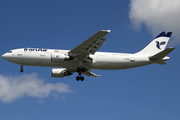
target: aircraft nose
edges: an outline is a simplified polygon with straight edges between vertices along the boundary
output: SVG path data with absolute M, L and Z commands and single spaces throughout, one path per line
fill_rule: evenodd
M 5 59 L 6 55 L 5 53 L 4 55 L 3 53 L 2 58 Z
M 2 58 L 6 60 L 7 60 L 9 56 L 8 57 L 7 53 L 6 53 L 2 55 Z

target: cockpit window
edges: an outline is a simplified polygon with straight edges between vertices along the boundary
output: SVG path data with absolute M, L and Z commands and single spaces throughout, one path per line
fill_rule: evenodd
M 10 53 L 12 53 L 12 51 L 7 52 Z

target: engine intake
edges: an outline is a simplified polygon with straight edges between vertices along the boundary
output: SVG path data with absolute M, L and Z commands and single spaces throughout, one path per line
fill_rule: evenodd
M 69 76 L 73 74 L 64 68 L 60 68 L 58 69 L 52 69 L 51 75 L 53 76 L 51 77 L 60 77 Z

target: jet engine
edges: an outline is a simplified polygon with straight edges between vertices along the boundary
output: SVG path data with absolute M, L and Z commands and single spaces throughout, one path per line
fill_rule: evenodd
M 69 56 L 64 54 L 61 54 L 57 53 L 59 54 L 56 53 L 54 54 L 52 54 L 51 59 L 52 62 L 58 62 L 69 61 L 70 59 L 70 57 Z
M 69 76 L 73 74 L 64 68 L 60 68 L 58 69 L 52 69 L 52 73 L 51 71 L 52 77 L 60 77 Z

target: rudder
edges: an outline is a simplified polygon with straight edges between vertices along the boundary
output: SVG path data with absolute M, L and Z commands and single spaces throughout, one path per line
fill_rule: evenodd
M 172 33 L 173 32 L 164 32 L 160 33 L 154 40 L 153 38 L 153 41 L 148 44 L 145 48 L 135 54 L 156 54 L 164 50 L 169 40 Z

